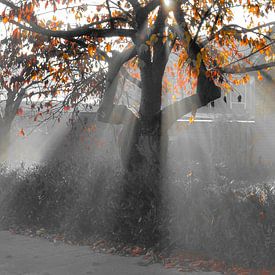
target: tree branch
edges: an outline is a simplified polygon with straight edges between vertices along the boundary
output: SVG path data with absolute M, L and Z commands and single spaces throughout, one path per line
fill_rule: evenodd
M 114 104 L 114 100 L 117 88 L 118 80 L 118 74 L 123 64 L 134 57 L 136 54 L 136 47 L 132 47 L 125 50 L 121 53 L 113 52 L 113 56 L 109 63 L 109 68 L 106 79 L 106 89 L 101 105 L 98 110 L 98 120 L 104 122 L 108 122 L 118 124 L 123 123 L 125 120 L 122 119 L 121 115 L 127 113 L 127 110 L 122 110 L 122 107 L 118 108 L 118 110 Z M 118 115 L 115 114 L 116 111 L 118 111 Z
M 140 8 L 140 5 L 138 1 L 136 0 L 127 0 L 132 6 L 135 11 L 139 10 L 137 9 Z
M 262 64 L 251 67 L 245 67 L 238 69 L 226 68 L 222 68 L 217 71 L 220 71 L 222 73 L 234 74 L 245 73 L 250 72 L 257 71 L 273 67 L 275 66 L 275 62 L 270 62 L 268 63 Z
M 124 105 L 116 105 L 114 104 L 113 103 L 111 115 L 110 113 L 109 116 L 103 117 L 101 112 L 99 121 L 107 123 L 109 123 L 117 125 L 124 124 L 128 124 L 129 122 L 133 123 L 138 118 L 134 113 L 133 111 L 132 111 Z
M 227 68 L 231 68 L 229 67 L 237 63 L 250 57 L 263 50 L 269 47 L 275 43 L 275 39 L 274 41 L 266 45 L 261 48 L 256 50 L 245 56 L 232 62 L 231 63 L 226 65 L 223 69 L 224 71 Z
M 202 42 L 202 43 L 204 46 L 215 38 L 215 36 L 220 34 L 223 31 L 235 31 L 241 34 L 250 33 L 248 32 L 253 32 L 262 28 L 270 26 L 275 25 L 275 21 L 274 21 L 252 28 L 250 28 L 250 29 L 242 27 L 236 24 L 232 24 L 224 26 L 219 30 L 215 33 L 211 35 L 208 39 Z M 270 40 L 269 37 L 268 39 Z M 263 35 L 262 33 L 261 35 Z
M 12 120 L 13 120 L 16 115 L 16 113 L 21 103 L 23 98 L 24 98 L 26 91 L 26 89 L 25 88 L 21 88 L 17 95 L 17 97 L 15 101 L 14 102 L 11 113 L 10 116 L 11 114 Z
M 121 68 L 121 72 L 124 77 L 135 85 L 140 89 L 141 89 L 141 81 L 136 78 L 132 76 L 131 75 L 127 70 L 126 68 L 122 67 Z
M 178 119 L 187 114 L 191 112 L 195 109 L 197 109 L 203 106 L 198 95 L 199 94 L 194 94 L 194 95 L 184 98 L 166 107 L 161 111 L 162 115 L 162 123 L 163 131 L 166 132 Z
M 55 31 L 41 27 L 33 21 L 29 21 L 25 18 L 23 18 L 25 22 L 31 26 L 31 28 L 13 20 L 12 23 L 17 25 L 17 26 L 22 28 L 42 35 L 61 38 L 69 40 L 80 36 L 103 37 L 115 37 L 117 36 L 132 37 L 135 35 L 136 31 L 132 29 L 99 29 L 93 28 L 90 24 L 75 28 L 70 30 L 64 31 L 59 30 Z M 0 4 L 1 3 L 19 12 L 19 7 L 18 7 L 9 1 L 5 0 L 0 0 Z M 112 18 L 108 20 L 113 20 Z
M 148 17 L 149 13 L 159 6 L 161 1 L 159 0 L 151 0 L 146 6 L 142 7 L 140 6 L 135 10 L 136 14 L 136 20 L 138 24 L 139 28 L 142 28 L 144 23 L 145 23 Z
M 159 0 L 152 0 L 143 8 L 145 12 L 147 15 L 156 8 L 160 5 L 161 1 Z
M 206 11 L 204 15 L 201 19 L 201 20 L 197 29 L 197 31 L 194 38 L 194 42 L 197 42 L 198 37 L 204 22 L 205 22 L 205 21 L 210 14 L 211 9 L 212 7 L 210 6 L 207 11 Z
M 172 104 L 168 106 L 162 110 L 162 117 L 164 125 L 164 131 L 169 129 L 173 124 L 176 120 L 190 112 L 208 104 L 209 103 L 221 97 L 221 88 L 215 85 L 214 81 L 206 76 L 206 69 L 204 63 L 202 63 L 200 69 L 200 74 L 199 72 L 196 94 L 185 98 Z

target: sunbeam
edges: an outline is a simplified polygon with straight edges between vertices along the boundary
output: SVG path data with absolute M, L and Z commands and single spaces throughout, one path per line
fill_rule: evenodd
M 164 4 L 168 7 L 172 6 L 171 5 L 171 0 L 164 0 Z

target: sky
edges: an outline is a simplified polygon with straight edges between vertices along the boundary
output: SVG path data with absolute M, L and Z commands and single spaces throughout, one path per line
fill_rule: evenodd
M 59 11 L 55 13 L 53 12 L 53 8 L 49 6 L 45 11 L 44 4 L 42 9 L 41 7 L 41 11 L 38 11 L 38 14 L 41 14 L 39 18 L 44 18 L 45 20 L 49 20 L 53 18 L 53 16 L 57 16 L 57 19 L 61 18 L 64 22 L 75 22 L 74 16 L 69 12 L 65 10 Z M 233 24 L 237 24 L 246 27 L 247 23 L 245 20 L 245 16 L 244 12 L 242 8 L 235 8 L 234 11 L 234 18 L 233 22 L 230 23 Z M 274 13 L 271 13 L 267 18 L 259 20 L 259 19 L 255 17 L 255 24 L 261 24 L 269 22 L 274 21 L 275 15 Z M 88 1 L 83 1 L 80 3 L 84 4 L 87 3 L 89 6 L 101 4 L 105 2 L 104 0 L 90 0 Z M 5 29 L 8 25 L 9 24 L 4 25 L 3 23 L 0 23 L 0 39 L 4 38 L 6 33 Z M 2 10 L 3 6 L 4 5 L 0 4 L 0 11 Z M 165 0 L 166 3 L 169 4 L 170 0 Z M 84 24 L 87 22 L 86 20 L 82 23 Z M 71 4 L 74 5 L 76 4 Z
M 41 8 L 41 12 L 37 12 L 40 13 L 46 13 L 46 14 L 42 16 L 46 19 L 51 19 L 53 15 L 62 16 L 62 18 L 65 22 L 71 20 L 71 14 L 65 11 L 58 11 L 55 13 L 53 12 L 52 7 L 48 7 L 47 9 Z M 234 11 L 234 20 L 230 23 L 234 24 L 238 24 L 241 26 L 246 27 L 247 23 L 245 20 L 245 15 L 243 10 L 240 6 L 240 8 L 235 8 Z M 259 23 L 260 24 L 266 23 L 269 22 L 274 21 L 275 16 L 275 12 L 269 14 L 267 18 L 261 18 L 259 19 L 255 17 L 255 25 Z M 104 0 L 90 0 L 88 1 L 82 1 L 82 4 L 86 2 L 89 5 L 97 5 L 101 4 L 105 2 Z M 5 28 L 4 28 L 2 23 L 0 23 L 0 28 L 1 32 L 0 33 L 0 37 L 5 35 Z M 170 1 L 171 0 L 165 0 L 166 4 L 169 5 Z M 3 4 L 0 4 L 0 12 L 3 8 Z

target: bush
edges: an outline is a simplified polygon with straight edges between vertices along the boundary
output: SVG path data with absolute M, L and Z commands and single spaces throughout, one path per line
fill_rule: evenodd
M 7 173 L 6 179 L 3 179 L 4 185 L 11 184 L 8 192 L 6 190 L 6 196 L 2 203 L 5 212 L 2 216 L 3 223 L 7 226 L 12 225 L 26 227 L 44 228 L 54 231 L 61 231 L 75 238 L 83 238 L 84 236 L 106 231 L 111 231 L 111 225 L 109 220 L 106 215 L 112 216 L 110 212 L 117 192 L 113 192 L 119 182 L 115 181 L 120 177 L 121 172 L 114 173 L 104 162 L 85 165 L 81 162 L 72 159 L 65 162 L 53 161 L 42 166 L 37 166 L 22 173 L 20 177 Z M 110 171 L 106 176 L 105 171 Z M 8 177 L 12 179 L 12 185 L 11 180 L 7 180 Z
M 126 175 L 115 163 L 104 160 L 87 162 L 76 161 L 68 158 L 66 162 L 53 161 L 40 167 L 35 167 L 26 171 L 17 170 L 13 171 L 1 170 L 1 185 L 5 190 L 5 199 L 1 199 L 2 221 L 8 226 L 13 225 L 27 227 L 45 228 L 49 231 L 59 232 L 74 240 L 82 240 L 93 237 L 109 238 L 113 240 L 135 244 L 154 245 L 159 238 L 161 232 L 165 247 L 178 247 L 194 251 L 203 251 L 211 257 L 218 258 L 233 264 L 237 263 L 251 267 L 271 266 L 275 264 L 274 254 L 275 242 L 275 199 L 274 188 L 272 184 L 261 184 L 250 186 L 249 182 L 231 181 L 225 178 L 214 183 L 208 183 L 191 175 L 179 178 L 176 173 L 162 179 L 165 184 L 160 189 L 155 186 L 161 182 L 148 176 Z M 155 190 L 162 190 L 161 194 Z M 161 210 L 162 214 L 156 213 Z
M 271 266 L 275 264 L 274 254 L 275 252 L 275 197 L 273 185 L 264 184 L 247 187 L 243 182 L 244 188 L 230 186 L 229 182 L 226 186 L 208 185 L 197 179 L 191 179 L 188 184 L 182 185 L 178 183 L 170 187 L 170 201 L 173 202 L 170 206 L 172 215 L 170 218 L 170 230 L 171 242 L 187 249 L 191 250 L 204 251 L 207 255 L 224 260 L 228 263 L 245 265 L 251 267 Z
M 21 171 L 18 169 L 10 169 L 6 166 L 4 164 L 0 164 L 0 228 L 1 230 L 4 226 L 4 220 L 7 220 L 8 217 L 6 215 L 8 211 L 8 202 L 7 202 L 12 193 L 12 190 L 13 186 L 17 184 L 21 179 Z

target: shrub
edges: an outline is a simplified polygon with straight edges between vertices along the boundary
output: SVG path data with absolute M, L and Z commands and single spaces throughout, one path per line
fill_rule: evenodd
M 7 165 L 1 164 L 0 165 L 0 229 L 4 227 L 4 220 L 7 220 L 8 216 L 6 215 L 8 211 L 8 202 L 9 198 L 12 194 L 12 189 L 14 185 L 18 183 L 21 179 L 21 173 L 20 169 L 11 169 L 6 166 Z
M 271 266 L 275 264 L 274 254 L 275 250 L 275 197 L 273 184 L 263 184 L 247 187 L 233 187 L 228 184 L 224 186 L 208 185 L 198 179 L 194 179 L 188 184 L 174 184 L 170 189 L 171 190 L 169 202 L 173 202 L 170 206 L 170 230 L 171 242 L 187 249 L 191 250 L 204 251 L 207 255 L 224 260 L 228 263 L 235 264 L 237 263 L 251 267 Z
M 98 236 L 124 242 L 135 244 L 152 245 L 159 238 L 158 234 L 162 232 L 166 247 L 178 247 L 190 250 L 203 251 L 211 257 L 219 258 L 233 264 L 237 263 L 253 267 L 269 266 L 275 264 L 274 254 L 275 242 L 275 203 L 274 184 L 252 184 L 244 181 L 232 181 L 226 178 L 220 179 L 216 182 L 207 182 L 192 175 L 177 177 L 177 173 L 162 178 L 162 194 L 155 192 L 155 185 L 161 182 L 146 175 L 142 177 L 125 174 L 117 164 L 103 159 L 90 162 L 68 159 L 64 162 L 54 161 L 39 167 L 38 166 L 23 172 L 18 170 L 13 171 L 1 170 L 0 176 L 2 189 L 6 189 L 5 196 L 1 203 L 2 219 L 7 226 L 14 225 L 27 227 L 46 228 L 50 231 L 61 232 L 71 239 L 80 240 Z M 156 230 L 155 225 L 159 225 L 160 231 Z M 155 211 L 163 210 L 161 215 Z M 162 205 L 158 205 L 161 197 Z
M 56 231 L 62 231 L 74 238 L 79 238 L 99 232 L 110 231 L 111 224 L 106 216 L 113 217 L 110 214 L 117 192 L 113 192 L 117 185 L 116 180 L 121 176 L 120 172 L 113 173 L 113 170 L 108 167 L 109 163 L 99 162 L 95 162 L 89 165 L 84 164 L 78 160 L 77 162 L 72 159 L 68 159 L 67 161 L 63 162 L 56 160 L 43 165 L 34 167 L 26 171 L 19 177 L 15 177 L 8 173 L 10 178 L 13 178 L 13 183 L 6 194 L 6 198 L 3 202 L 5 205 L 5 215 L 3 215 L 6 224 L 16 225 L 26 227 L 41 227 Z M 107 175 L 105 171 L 110 171 Z

